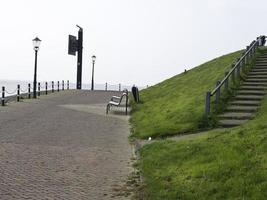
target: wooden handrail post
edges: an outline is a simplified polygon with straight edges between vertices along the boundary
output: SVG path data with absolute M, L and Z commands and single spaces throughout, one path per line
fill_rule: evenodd
M 238 64 L 237 69 L 237 78 L 240 78 L 241 77 L 240 72 L 240 64 Z
M 17 102 L 21 101 L 20 100 L 20 85 L 18 83 L 17 88 Z
M 205 115 L 207 118 L 210 114 L 210 105 L 211 93 L 209 90 L 206 94 L 205 109 Z
M 3 85 L 2 90 L 2 95 L 1 102 L 2 106 L 5 106 L 5 88 Z
M 107 83 L 105 83 L 105 91 L 107 91 Z
M 243 62 L 245 61 L 241 60 L 240 64 L 240 68 L 242 73 L 244 72 Z
M 235 83 L 235 69 L 232 73 L 232 81 L 234 85 Z M 234 65 L 233 63 L 232 67 L 236 66 Z
M 244 64 L 247 65 L 248 63 L 248 61 L 247 54 L 244 59 Z
M 64 92 L 64 80 L 62 80 L 62 89 Z
M 57 81 L 57 91 L 59 92 L 60 83 L 61 82 Z
M 119 91 L 121 91 L 121 84 L 119 84 Z
M 69 80 L 67 80 L 67 90 L 69 90 Z
M 216 92 L 216 97 L 215 102 L 216 100 L 216 105 L 218 105 L 220 101 L 220 88 L 218 88 L 218 90 Z M 217 81 L 216 86 L 216 87 L 222 82 L 219 81 Z
M 225 91 L 228 91 L 229 85 L 228 77 L 225 81 L 224 87 L 225 85 Z M 229 72 L 227 70 L 225 73 L 225 78 L 227 76 Z

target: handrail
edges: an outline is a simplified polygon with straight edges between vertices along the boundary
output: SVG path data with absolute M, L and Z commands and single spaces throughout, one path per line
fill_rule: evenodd
M 234 66 L 224 78 L 220 83 L 219 85 L 215 87 L 215 89 L 211 92 L 211 96 L 213 96 L 217 91 L 225 82 L 232 74 L 243 61 L 244 61 L 246 57 L 254 47 L 258 44 L 259 44 L 259 40 L 260 40 L 259 38 L 256 42 L 255 39 L 250 47 L 245 53 L 238 61 L 239 62 L 236 62 Z
M 247 64 L 248 60 L 249 59 L 256 55 L 256 51 L 259 46 L 263 46 L 264 45 L 266 41 L 265 38 L 267 36 L 260 36 L 255 40 L 248 46 L 247 46 L 246 50 L 238 60 L 232 65 L 232 69 L 228 72 L 225 73 L 225 76 L 222 81 L 217 81 L 216 87 L 210 92 L 209 90 L 206 95 L 205 112 L 206 117 L 208 117 L 210 113 L 210 108 L 211 98 L 215 93 L 216 95 L 216 99 L 215 101 L 217 106 L 219 104 L 220 98 L 220 92 L 222 85 L 223 87 L 224 84 L 226 92 L 228 89 L 228 84 L 230 76 L 232 76 L 233 82 L 235 81 L 235 72 L 237 69 L 237 73 L 239 77 L 240 75 L 240 69 Z

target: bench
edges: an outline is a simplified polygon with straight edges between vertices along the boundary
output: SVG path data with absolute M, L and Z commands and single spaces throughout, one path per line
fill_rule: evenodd
M 108 111 L 109 113 L 111 107 L 114 106 L 118 107 L 120 106 L 122 101 L 125 96 L 126 100 L 126 106 L 125 104 L 126 110 L 126 115 L 127 115 L 128 99 L 128 90 L 126 89 L 124 90 L 123 91 L 123 92 L 121 96 L 112 96 L 111 99 L 107 105 L 106 110 L 106 114 L 108 114 Z

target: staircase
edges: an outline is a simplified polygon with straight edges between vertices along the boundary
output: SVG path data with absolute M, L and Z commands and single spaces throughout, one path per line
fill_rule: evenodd
M 267 52 L 261 55 L 257 60 L 255 65 L 246 76 L 244 81 L 238 90 L 236 95 L 229 103 L 224 113 L 218 116 L 219 118 L 219 125 L 223 127 L 232 127 L 240 125 L 246 122 L 254 117 L 257 110 L 261 103 L 261 101 L 267 92 Z

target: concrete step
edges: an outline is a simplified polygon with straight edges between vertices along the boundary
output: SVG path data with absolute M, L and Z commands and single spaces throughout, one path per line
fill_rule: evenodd
M 252 68 L 250 72 L 267 72 L 267 68 L 259 69 Z
M 261 102 L 259 99 L 258 101 L 252 100 L 254 101 L 248 100 L 235 100 L 230 102 L 229 101 L 229 105 L 233 105 L 246 106 L 258 106 L 262 103 Z
M 241 89 L 237 91 L 237 94 L 244 95 L 264 95 L 267 93 L 263 90 L 245 90 Z
M 265 78 L 257 79 L 259 78 L 248 78 L 250 77 L 244 79 L 247 81 L 252 82 L 258 82 L 267 83 L 267 78 L 263 79 Z
M 258 82 L 244 81 L 242 84 L 242 86 L 267 86 L 267 83 L 265 82 Z
M 262 90 L 260 91 L 265 90 L 267 90 L 267 87 L 259 86 L 255 85 L 257 86 L 252 85 L 254 86 L 249 86 L 243 85 L 239 87 L 241 88 L 239 89 L 244 90 Z
M 245 119 L 252 119 L 255 115 L 254 113 L 246 112 L 248 113 L 242 112 L 227 112 L 218 116 L 221 119 L 242 119 L 240 120 Z
M 236 112 L 256 112 L 258 107 L 259 106 L 247 106 L 235 105 L 231 105 L 226 108 L 226 109 L 229 113 L 229 111 Z
M 253 68 L 253 69 L 258 68 L 263 69 L 267 68 L 267 65 L 263 64 L 255 64 Z
M 248 74 L 248 76 L 260 76 L 258 75 L 263 76 L 267 76 L 267 69 L 266 71 L 262 71 L 258 72 L 250 71 Z
M 252 75 L 250 74 L 246 76 L 245 79 L 249 78 L 250 79 L 266 79 L 267 81 L 267 75 L 260 75 L 262 74 Z
M 223 120 L 219 120 L 218 125 L 225 128 L 229 128 L 241 125 L 247 122 L 249 120 L 243 119 L 245 120 L 230 119 L 231 120 L 225 119 L 221 119 Z
M 251 101 L 256 100 L 262 100 L 264 96 L 262 95 L 236 95 L 234 98 L 234 100 L 253 100 Z

